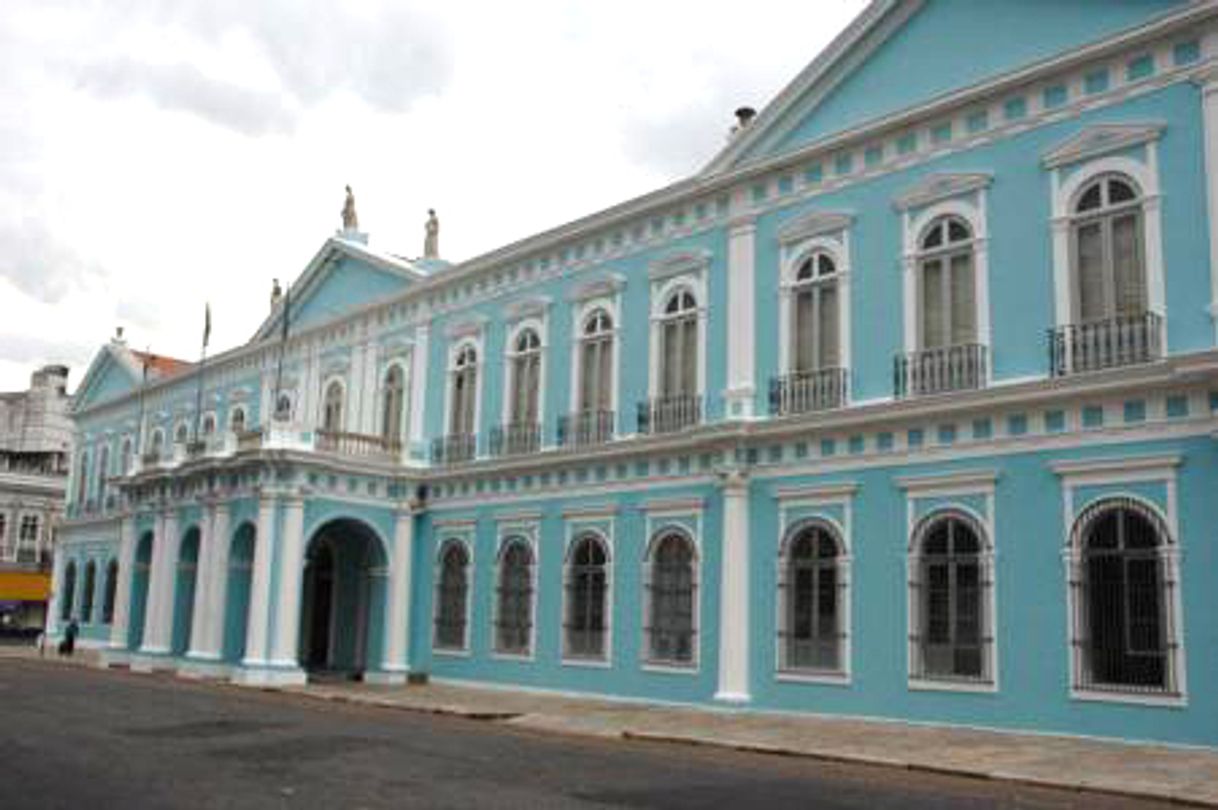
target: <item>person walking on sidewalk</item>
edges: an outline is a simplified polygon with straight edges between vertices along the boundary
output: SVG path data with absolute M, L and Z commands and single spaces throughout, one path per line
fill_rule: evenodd
M 79 632 L 79 626 L 75 617 L 73 617 L 65 630 L 64 636 L 60 644 L 59 653 L 69 657 L 73 655 L 76 638 Z

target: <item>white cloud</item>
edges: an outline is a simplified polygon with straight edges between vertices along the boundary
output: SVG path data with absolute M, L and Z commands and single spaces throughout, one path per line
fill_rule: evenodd
M 0 341 L 0 391 L 23 387 L 35 363 L 62 359 L 74 363 L 74 381 L 84 372 L 81 347 L 97 347 L 124 323 L 132 345 L 186 358 L 197 355 L 204 300 L 212 301 L 215 348 L 246 341 L 266 312 L 271 278 L 293 278 L 337 225 L 344 183 L 354 186 L 362 224 L 376 247 L 413 256 L 420 252 L 426 208 L 440 211 L 443 255 L 460 260 L 656 188 L 702 166 L 722 144 L 736 105 L 763 106 L 863 5 L 862 0 L 824 0 L 795 7 L 779 0 L 758 0 L 748 6 L 699 2 L 535 3 L 288 0 L 9 0 L 0 6 Z

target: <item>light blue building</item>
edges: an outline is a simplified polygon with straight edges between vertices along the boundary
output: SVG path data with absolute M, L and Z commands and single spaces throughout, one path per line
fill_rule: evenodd
M 726 148 L 692 178 L 459 264 L 380 255 L 353 229 L 329 239 L 250 342 L 197 367 L 152 363 L 116 340 L 102 349 L 78 391 L 71 503 L 56 562 L 54 622 L 78 615 L 86 643 L 105 648 L 108 661 L 252 683 L 301 683 L 312 670 L 337 670 L 391 683 L 408 675 L 651 700 L 1218 745 L 1218 3 L 1171 0 L 876 0 L 757 117 L 745 113 Z

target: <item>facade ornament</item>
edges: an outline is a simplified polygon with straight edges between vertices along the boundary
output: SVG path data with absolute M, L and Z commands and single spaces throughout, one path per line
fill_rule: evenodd
M 282 298 L 282 289 L 278 279 L 276 277 L 273 281 L 272 291 L 270 299 L 271 309 L 274 310 L 280 302 Z
M 439 253 L 438 243 L 439 235 L 439 222 L 434 209 L 428 209 L 428 218 L 425 225 L 425 237 L 423 257 L 426 259 L 439 259 Z
M 348 184 L 345 188 L 346 194 L 344 205 L 341 212 L 343 230 L 346 232 L 357 232 L 359 228 L 357 213 L 356 213 L 354 196 L 351 188 Z

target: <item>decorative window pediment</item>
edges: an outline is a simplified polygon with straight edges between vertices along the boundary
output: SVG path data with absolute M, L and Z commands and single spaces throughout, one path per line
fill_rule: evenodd
M 606 296 L 611 296 L 623 289 L 626 284 L 625 277 L 618 273 L 603 273 L 588 278 L 568 291 L 567 298 L 571 301 L 581 301 Z
M 479 335 L 488 320 L 487 316 L 475 314 L 453 321 L 446 325 L 445 330 L 446 337 L 452 340 Z
M 1055 168 L 1088 160 L 1158 139 L 1166 127 L 1161 121 L 1129 124 L 1105 124 L 1088 127 L 1060 144 L 1044 155 L 1043 163 L 1046 168 Z
M 894 204 L 897 209 L 903 211 L 927 206 L 943 200 L 968 194 L 988 187 L 993 182 L 992 174 L 979 173 L 937 173 L 929 175 L 894 199 Z
M 851 213 L 816 211 L 795 218 L 785 223 L 778 229 L 777 234 L 780 243 L 786 245 L 823 235 L 840 232 L 849 228 L 855 218 Z
M 686 273 L 700 272 L 708 268 L 711 260 L 710 251 L 700 250 L 698 251 L 686 251 L 675 253 L 655 261 L 650 264 L 648 272 L 652 281 L 658 281 Z
M 543 316 L 553 300 L 548 296 L 537 295 L 515 300 L 505 305 L 503 311 L 505 318 L 509 320 L 518 320 L 528 317 L 538 317 Z

